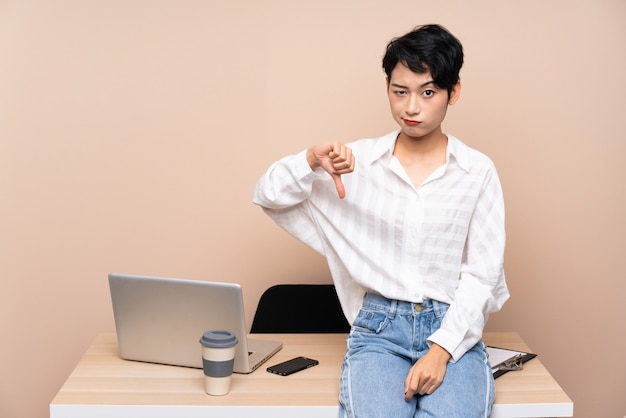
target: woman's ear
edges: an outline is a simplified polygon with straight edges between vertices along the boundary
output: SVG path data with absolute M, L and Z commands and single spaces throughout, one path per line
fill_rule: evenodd
M 453 87 L 450 92 L 448 104 L 450 105 L 454 105 L 458 100 L 460 96 L 461 88 L 461 83 L 459 80 Z

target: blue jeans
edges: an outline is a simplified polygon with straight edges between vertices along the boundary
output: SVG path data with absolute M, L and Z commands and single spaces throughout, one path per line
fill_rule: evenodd
M 347 352 L 342 366 L 340 388 L 340 418 L 420 418 L 425 417 L 468 418 L 489 417 L 495 394 L 493 377 L 484 344 L 479 342 L 455 363 L 449 362 L 443 382 L 431 395 L 416 395 L 408 402 L 404 400 L 404 383 L 409 370 L 429 349 L 426 339 L 439 328 L 450 305 L 429 299 L 421 304 L 390 300 L 376 294 L 367 294 L 362 308 L 353 325 L 347 341 Z

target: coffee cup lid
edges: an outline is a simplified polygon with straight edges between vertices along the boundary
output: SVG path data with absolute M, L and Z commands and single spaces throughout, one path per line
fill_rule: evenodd
M 226 348 L 234 346 L 238 343 L 236 336 L 232 332 L 225 330 L 209 330 L 204 333 L 201 338 L 200 341 L 201 344 L 206 347 L 219 348 Z

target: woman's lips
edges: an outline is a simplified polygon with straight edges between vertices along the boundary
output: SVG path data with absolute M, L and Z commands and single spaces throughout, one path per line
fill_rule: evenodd
M 412 120 L 404 119 L 403 118 L 404 123 L 410 126 L 416 126 L 420 124 L 421 124 L 421 122 Z

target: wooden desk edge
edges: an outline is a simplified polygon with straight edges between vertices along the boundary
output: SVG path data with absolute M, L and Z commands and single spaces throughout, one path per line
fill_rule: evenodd
M 518 403 L 494 404 L 492 418 L 510 417 L 513 409 L 520 413 L 524 410 L 528 417 L 550 416 L 569 417 L 573 416 L 573 403 L 558 384 L 541 364 L 540 367 L 558 388 L 558 401 L 551 403 Z M 62 402 L 59 398 L 64 389 L 65 383 L 50 404 L 50 418 L 65 417 L 70 418 L 84 416 L 88 409 L 90 416 L 99 417 L 93 414 L 94 405 Z M 524 351 L 531 351 L 516 332 L 490 332 L 484 334 L 484 340 L 486 344 Z M 300 418 L 308 417 L 304 411 L 317 411 L 318 415 L 310 415 L 316 417 L 327 416 L 321 412 L 329 408 L 336 412 L 337 405 L 299 406 L 258 406 L 269 413 L 271 408 L 277 410 L 266 416 L 282 417 L 278 411 L 289 411 L 288 416 L 292 416 L 297 409 Z M 180 407 L 176 405 L 98 405 L 99 409 L 120 412 L 126 409 L 131 410 L 137 413 L 145 409 L 147 416 L 158 417 L 161 412 Z M 244 411 L 249 415 L 251 406 L 215 405 L 191 405 L 184 408 L 192 414 L 185 417 L 195 417 L 193 410 L 198 409 L 204 411 L 198 414 L 206 414 L 206 408 L 217 413 L 216 409 L 224 408 L 233 413 L 234 418 L 238 416 L 236 410 Z M 297 341 L 302 338 L 302 334 L 250 334 L 251 338 L 276 339 L 284 341 L 286 348 L 293 344 L 298 345 Z M 115 333 L 102 333 L 97 336 L 85 354 L 91 353 L 100 349 L 105 345 L 117 344 L 117 339 Z M 345 342 L 346 334 L 321 334 L 327 339 L 320 345 L 335 345 L 341 342 Z M 496 383 L 501 379 L 507 379 L 506 375 L 499 378 Z M 66 383 L 73 377 L 70 375 Z M 539 362 L 538 358 L 531 361 Z

